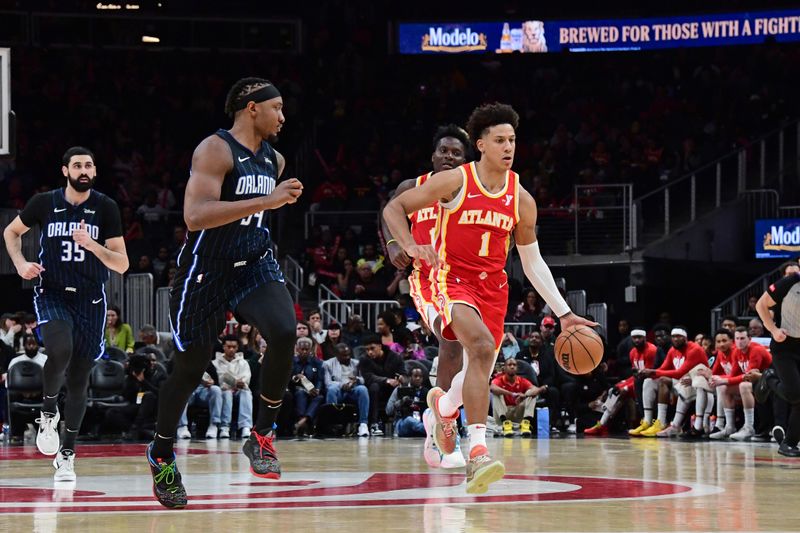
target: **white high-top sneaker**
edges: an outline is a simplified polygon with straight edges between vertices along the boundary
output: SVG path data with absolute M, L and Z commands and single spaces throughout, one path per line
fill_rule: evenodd
M 749 441 L 755 434 L 753 426 L 748 425 L 744 425 L 740 430 L 732 434 L 730 437 L 732 440 L 741 441 Z
M 53 461 L 53 465 L 56 470 L 54 477 L 54 481 L 59 482 L 72 482 L 76 481 L 76 476 L 74 468 L 75 455 L 74 452 L 61 450 L 57 454 Z

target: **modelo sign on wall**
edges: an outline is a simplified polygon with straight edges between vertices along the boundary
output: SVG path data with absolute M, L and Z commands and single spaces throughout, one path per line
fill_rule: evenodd
M 690 15 L 640 19 L 567 20 L 558 21 L 528 20 L 398 23 L 398 51 L 402 54 L 517 53 L 633 51 L 685 47 L 761 44 L 769 40 L 788 42 L 800 40 L 800 8 L 778 11 L 772 11 Z
M 800 219 L 763 219 L 755 221 L 755 258 L 791 258 L 800 254 Z

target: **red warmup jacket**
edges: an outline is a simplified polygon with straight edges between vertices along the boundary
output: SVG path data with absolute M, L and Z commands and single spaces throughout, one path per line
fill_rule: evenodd
M 717 350 L 715 354 L 715 361 L 712 370 L 712 374 L 722 377 L 728 376 L 732 374 L 733 368 L 736 364 L 735 362 L 739 356 L 739 351 L 734 345 L 727 355 L 720 350 Z
M 762 372 L 768 368 L 772 363 L 772 357 L 768 350 L 761 345 L 751 342 L 745 352 L 735 349 L 735 355 L 733 358 L 732 372 L 721 377 L 727 380 L 727 385 L 739 385 L 743 380 L 743 376 L 750 370 L 757 369 Z
M 692 341 L 688 341 L 685 347 L 681 351 L 673 347 L 668 351 L 666 359 L 659 369 L 656 370 L 655 377 L 669 377 L 675 379 L 679 379 L 689 372 L 693 368 L 699 364 L 708 364 L 708 359 L 704 350 L 699 345 Z
M 657 354 L 657 347 L 653 344 L 647 341 L 644 348 L 641 352 L 635 347 L 632 348 L 629 354 L 632 368 L 636 370 L 650 369 L 654 367 Z

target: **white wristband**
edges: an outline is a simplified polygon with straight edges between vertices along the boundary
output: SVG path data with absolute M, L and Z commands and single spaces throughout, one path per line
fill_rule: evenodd
M 539 248 L 538 241 L 527 245 L 517 245 L 521 260 L 524 272 L 537 292 L 545 301 L 555 314 L 560 317 L 566 315 L 571 311 L 567 303 L 561 295 L 555 283 L 555 281 L 549 268 L 542 258 Z

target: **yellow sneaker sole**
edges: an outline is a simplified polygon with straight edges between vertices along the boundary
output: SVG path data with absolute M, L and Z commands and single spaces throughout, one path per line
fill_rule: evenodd
M 473 479 L 467 482 L 466 492 L 469 494 L 483 494 L 487 492 L 489 485 L 502 479 L 505 474 L 505 468 L 502 462 L 498 461 L 494 462 L 478 470 L 473 477 Z

